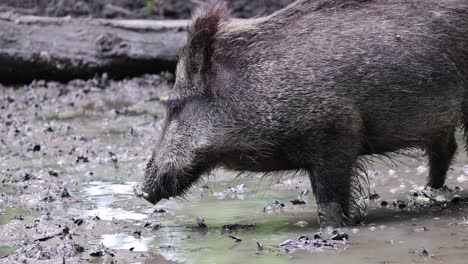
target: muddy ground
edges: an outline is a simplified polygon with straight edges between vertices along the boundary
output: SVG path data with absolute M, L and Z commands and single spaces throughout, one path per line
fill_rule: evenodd
M 43 16 L 62 16 L 104 18 L 129 18 L 174 19 L 190 18 L 192 8 L 202 1 L 196 0 L 82 0 L 78 1 L 74 0 L 3 0 L 0 4 L 0 11 L 4 11 L 13 10 L 19 13 Z M 258 1 L 246 0 L 228 0 L 233 10 L 234 17 L 244 18 L 263 15 L 271 13 L 293 2 L 293 0 L 262 0 Z
M 133 186 L 142 179 L 143 171 L 160 128 L 165 111 L 157 99 L 167 93 L 174 78 L 169 74 L 145 76 L 121 81 L 110 81 L 105 78 L 96 78 L 88 81 L 76 80 L 66 84 L 39 81 L 25 86 L 0 88 L 0 263 L 240 263 L 340 263 L 465 263 L 468 252 L 468 208 L 467 204 L 468 172 L 466 153 L 461 150 L 448 175 L 448 188 L 438 192 L 424 190 L 427 168 L 422 154 L 411 150 L 407 156 L 397 156 L 392 160 L 375 159 L 368 165 L 371 196 L 358 198 L 368 206 L 363 225 L 340 230 L 320 229 L 317 222 L 316 207 L 306 176 L 282 174 L 271 179 L 255 175 L 237 178 L 233 172 L 217 171 L 206 177 L 184 198 L 170 199 L 154 207 L 133 195 Z

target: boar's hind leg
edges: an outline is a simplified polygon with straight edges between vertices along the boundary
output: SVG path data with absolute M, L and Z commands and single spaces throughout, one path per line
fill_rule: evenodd
M 353 176 L 354 168 L 353 168 L 356 161 L 355 157 L 349 157 L 348 155 L 344 155 L 337 154 L 323 160 L 322 164 L 316 166 L 310 174 L 312 185 L 312 187 L 317 203 L 320 225 L 324 227 L 329 226 L 337 227 L 342 226 L 347 226 L 350 222 L 351 219 L 349 210 L 351 194 L 351 181 Z
M 428 187 L 436 189 L 443 188 L 445 181 L 447 172 L 457 148 L 457 144 L 454 135 L 455 129 L 450 129 L 448 132 L 435 139 L 427 146 L 427 150 L 429 158 L 429 170 Z

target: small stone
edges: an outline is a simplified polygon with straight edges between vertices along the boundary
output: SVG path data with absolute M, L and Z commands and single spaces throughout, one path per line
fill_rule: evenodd
M 296 199 L 297 200 L 293 200 L 290 202 L 294 205 L 300 205 L 307 204 L 305 201 Z
M 266 205 L 268 206 L 264 207 L 263 212 L 266 213 L 278 212 L 282 212 L 285 206 L 283 203 L 279 203 L 278 201 L 275 201 L 275 203 L 268 204 Z
M 256 239 L 257 249 L 260 251 L 264 250 L 264 248 L 262 244 L 257 240 Z
M 337 233 L 333 235 L 330 239 L 331 240 L 341 241 L 345 241 L 349 240 L 349 236 L 345 233 L 343 233 L 335 232 Z
M 87 163 L 89 162 L 89 158 L 85 156 L 78 156 L 76 162 L 77 163 L 79 163 L 81 161 L 83 163 Z
M 70 198 L 71 196 L 67 188 L 66 187 L 62 187 L 60 191 L 60 193 L 59 193 L 61 198 Z
M 195 218 L 197 219 L 196 220 L 197 226 L 201 226 L 206 227 L 206 224 L 204 223 L 205 221 L 205 219 L 199 216 Z
M 37 144 L 35 145 L 34 146 L 32 149 L 33 152 L 39 152 L 41 149 L 41 145 Z
M 20 174 L 20 180 L 23 181 L 27 181 L 31 179 L 31 175 L 28 173 L 24 172 Z
M 148 222 L 144 225 L 144 227 L 153 231 L 157 231 L 161 229 L 161 226 L 158 224 L 152 224 Z
M 374 193 L 369 196 L 369 200 L 376 200 L 380 198 L 380 195 L 374 192 Z
M 304 221 L 299 221 L 299 222 L 295 224 L 295 225 L 299 226 L 303 228 L 307 226 L 308 224 L 308 222 Z
M 53 170 L 49 170 L 48 173 L 50 176 L 57 177 L 59 176 L 59 173 L 57 171 Z
M 117 157 L 116 156 L 113 152 L 109 152 L 109 154 L 113 163 L 117 163 L 118 161 Z
M 78 226 L 82 225 L 84 221 L 82 218 L 74 218 L 76 219 L 72 219 L 74 220 L 74 224 L 76 224 Z
M 403 209 L 407 207 L 407 204 L 404 202 L 400 200 L 396 201 L 394 201 L 393 204 L 393 206 L 400 208 L 398 209 Z
M 135 230 L 132 234 L 133 237 L 137 239 L 140 239 L 141 237 L 142 232 L 139 230 Z

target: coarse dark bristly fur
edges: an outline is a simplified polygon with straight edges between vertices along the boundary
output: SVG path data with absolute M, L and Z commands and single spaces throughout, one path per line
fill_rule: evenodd
M 181 195 L 204 174 L 219 166 L 234 170 L 269 173 L 291 170 L 308 172 L 318 207 L 319 219 L 322 225 L 342 226 L 351 223 L 353 205 L 352 192 L 359 189 L 357 170 L 363 165 L 359 161 L 366 155 L 391 153 L 406 148 L 420 148 L 426 150 L 430 166 L 428 187 L 441 188 L 444 184 L 447 171 L 457 147 L 454 137 L 456 126 L 468 126 L 468 0 L 300 0 L 269 16 L 245 20 L 230 20 L 226 1 L 214 0 L 202 5 L 194 14 L 186 45 L 181 51 L 175 86 L 167 103 L 167 115 L 162 133 L 147 168 L 143 190 L 148 201 L 156 203 L 162 199 Z

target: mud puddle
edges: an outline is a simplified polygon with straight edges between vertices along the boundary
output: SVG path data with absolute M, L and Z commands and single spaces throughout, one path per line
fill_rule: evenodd
M 468 171 L 466 153 L 460 152 L 449 173 L 447 185 L 451 188 L 435 193 L 423 190 L 427 173 L 426 160 L 417 152 L 395 157 L 394 162 L 376 159 L 368 165 L 371 197 L 361 197 L 368 205 L 365 224 L 352 228 L 338 230 L 338 234 L 347 234 L 347 239 L 336 239 L 335 230 L 320 229 L 317 222 L 316 208 L 308 179 L 300 175 L 283 175 L 279 178 L 264 178 L 254 175 L 247 178 L 235 178 L 236 174 L 220 170 L 207 177 L 185 198 L 172 199 L 153 206 L 133 196 L 133 186 L 142 180 L 143 171 L 160 128 L 160 121 L 164 115 L 163 107 L 158 103 L 158 97 L 166 94 L 172 77 L 151 75 L 102 85 L 99 79 L 84 81 L 79 80 L 64 84 L 40 82 L 21 87 L 0 87 L 0 244 L 0 263 L 34 262 L 49 263 L 100 263 L 115 261 L 122 263 L 309 263 L 313 259 L 314 263 L 464 263 L 468 253 L 468 211 L 467 207 Z

